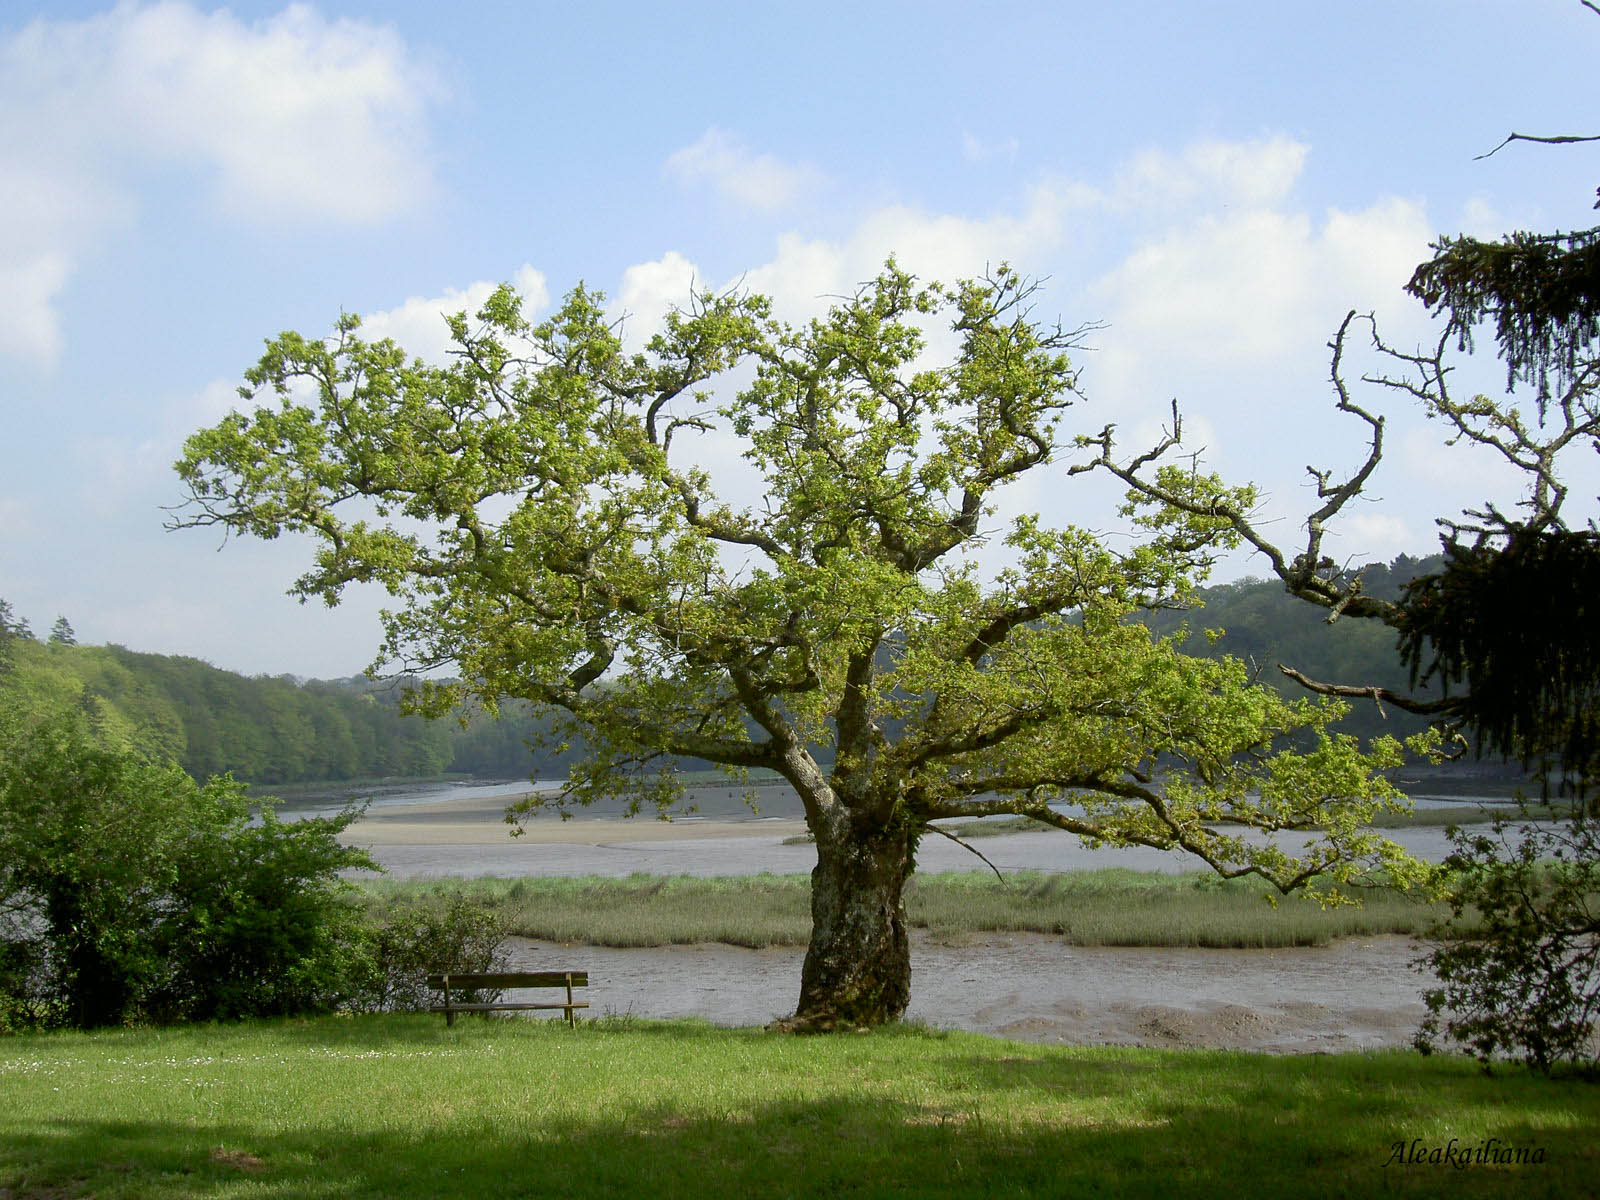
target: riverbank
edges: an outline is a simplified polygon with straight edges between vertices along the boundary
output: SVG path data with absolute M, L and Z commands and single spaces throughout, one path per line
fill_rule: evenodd
M 1424 979 L 1412 967 L 1422 951 L 1409 937 L 1445 911 L 1382 892 L 1361 908 L 1325 909 L 1299 898 L 1271 908 L 1249 882 L 1104 870 L 1090 873 L 1014 876 L 1003 885 L 987 874 L 917 874 L 907 889 L 913 972 L 911 1018 L 931 1025 L 1042 1042 L 1299 1052 L 1405 1047 L 1424 1016 Z M 374 903 L 409 905 L 446 895 L 466 897 L 494 911 L 513 935 L 506 944 L 517 969 L 579 969 L 589 971 L 594 1012 L 660 1018 L 698 1017 L 720 1025 L 764 1024 L 793 1010 L 811 927 L 807 876 L 706 878 L 642 876 L 622 880 L 537 878 L 367 883 Z

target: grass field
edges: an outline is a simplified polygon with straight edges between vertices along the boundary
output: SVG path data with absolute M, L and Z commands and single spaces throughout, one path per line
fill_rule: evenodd
M 1210 875 L 1174 875 L 1109 869 L 1068 874 L 1014 873 L 1003 883 L 987 872 L 915 875 L 905 894 L 911 924 L 951 942 L 986 932 L 1037 932 L 1057 935 L 1076 945 L 1266 948 L 1319 945 L 1341 936 L 1418 932 L 1447 911 L 1386 890 L 1364 894 L 1362 906 L 1326 909 L 1297 896 L 1270 906 L 1259 882 L 1222 880 Z M 542 940 L 624 947 L 713 942 L 753 947 L 806 944 L 810 936 L 809 877 L 800 875 L 709 878 L 640 875 L 624 879 L 540 877 L 412 882 L 378 881 L 364 885 L 377 900 L 414 899 L 441 892 L 460 892 L 485 899 L 504 913 L 512 933 Z
M 694 1197 L 987 1197 L 1446 1196 L 1572 1197 L 1591 1194 L 1600 1170 L 1600 1087 L 1510 1072 L 1489 1078 L 1468 1061 L 1399 1054 L 1274 1057 L 1212 1052 L 1055 1048 L 901 1027 L 860 1035 L 800 1038 L 689 1023 L 587 1022 L 574 1030 L 539 1020 L 467 1020 L 448 1030 L 438 1016 L 391 1016 L 23 1037 L 0 1040 L 0 1193 L 10 1200 L 329 1197 Z M 1520 1150 L 1521 1163 L 1492 1160 Z

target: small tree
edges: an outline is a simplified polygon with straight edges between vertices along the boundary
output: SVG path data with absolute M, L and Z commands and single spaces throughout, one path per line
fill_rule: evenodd
M 11 638 L 17 637 L 32 640 L 34 636 L 26 619 L 16 615 L 10 601 L 0 598 L 0 644 Z
M 74 646 L 78 643 L 71 625 L 64 616 L 58 616 L 52 627 L 49 637 L 49 644 L 63 646 Z
M 1451 893 L 1453 921 L 1433 931 L 1437 940 L 1426 961 L 1440 982 L 1426 993 L 1428 1012 L 1414 1042 L 1426 1054 L 1443 1042 L 1457 1042 L 1485 1062 L 1508 1056 L 1546 1073 L 1557 1064 L 1598 1065 L 1594 1035 L 1600 1012 L 1600 825 L 1593 816 L 1577 812 L 1557 822 L 1496 822 L 1491 835 L 1474 830 L 1454 830 L 1454 850 L 1448 861 L 1457 881 Z M 1462 936 L 1458 925 L 1467 917 L 1473 932 Z
M 379 664 L 457 668 L 458 683 L 423 685 L 412 705 L 438 716 L 469 693 L 485 706 L 520 696 L 589 748 L 558 805 L 629 792 L 634 811 L 675 798 L 669 755 L 778 772 L 798 794 L 818 850 L 812 885 L 813 928 L 794 1026 L 871 1025 L 901 1016 L 911 993 L 903 891 L 919 841 L 939 818 L 1022 814 L 1095 843 L 1183 850 L 1225 875 L 1258 875 L 1288 893 L 1321 878 L 1347 882 L 1378 866 L 1405 880 L 1418 868 L 1362 822 L 1398 797 L 1379 773 L 1400 760 L 1392 740 L 1367 753 L 1332 731 L 1338 703 L 1282 700 L 1234 662 L 1185 657 L 1128 616 L 1141 608 L 1184 605 L 1234 531 L 1203 509 L 1164 524 L 1124 553 L 1082 527 L 1049 528 L 1029 514 L 987 529 L 1004 487 L 1033 472 L 1062 487 L 1082 468 L 1056 466 L 1058 426 L 1078 399 L 1070 333 L 1031 319 L 1032 288 L 1010 270 L 950 287 L 921 285 L 891 263 L 877 279 L 803 329 L 777 323 L 761 296 L 700 294 L 637 354 L 626 352 L 597 295 L 579 287 L 550 319 L 532 325 L 507 287 L 475 314 L 452 317 L 453 363 L 412 362 L 392 341 L 364 342 L 348 315 L 325 342 L 287 333 L 271 341 L 240 394 L 272 401 L 191 437 L 178 467 L 190 496 L 181 524 L 270 537 L 309 532 L 320 546 L 295 592 L 334 603 L 347 583 L 378 581 L 396 598 Z M 1249 509 L 1255 493 L 1192 474 L 1162 476 L 1179 494 Z M 758 479 L 749 505 L 716 494 L 732 444 Z M 1324 829 L 1298 857 L 1239 829 Z M 943 323 L 957 347 L 945 365 L 926 364 L 923 328 Z M 1310 737 L 1309 753 L 1280 748 L 1295 733 Z

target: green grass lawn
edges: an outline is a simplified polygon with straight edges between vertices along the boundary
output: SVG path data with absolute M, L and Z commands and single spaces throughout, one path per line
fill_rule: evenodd
M 397 1015 L 157 1030 L 14 1037 L 0 1040 L 0 1197 L 50 1197 L 600 1197 L 1157 1196 L 1165 1200 L 1225 1196 L 1461 1196 L 1572 1197 L 1591 1194 L 1600 1175 L 1600 1087 L 1509 1072 L 1489 1078 L 1468 1061 L 1400 1053 L 1279 1057 L 1229 1053 L 1047 1047 L 909 1028 L 807 1039 L 682 1022 L 588 1021 L 574 1030 L 541 1020 L 465 1020 L 448 1030 L 440 1017 Z M 1394 1162 L 1396 1144 L 1466 1154 L 1492 1140 L 1544 1161 L 1455 1165 Z
M 989 932 L 1038 932 L 1061 936 L 1068 944 L 1256 948 L 1321 945 L 1336 937 L 1385 933 L 1417 934 L 1448 911 L 1387 890 L 1364 893 L 1361 907 L 1324 908 L 1297 895 L 1270 906 L 1262 883 L 1245 880 L 1225 882 L 1210 874 L 1173 875 L 1115 868 L 1066 874 L 1013 872 L 1004 883 L 984 872 L 916 875 L 905 892 L 911 925 L 951 942 Z M 809 876 L 798 875 L 709 878 L 640 875 L 624 879 L 597 877 L 452 880 L 413 882 L 378 881 L 363 885 L 377 900 L 416 898 L 439 892 L 463 892 L 489 900 L 506 915 L 512 933 L 543 940 L 625 947 L 712 942 L 754 947 L 806 944 L 810 937 Z

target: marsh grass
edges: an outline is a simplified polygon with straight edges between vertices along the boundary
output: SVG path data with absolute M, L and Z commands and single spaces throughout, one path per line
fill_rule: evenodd
M 1225 882 L 1208 875 L 1177 875 L 1109 869 L 1069 874 L 1013 873 L 1003 883 L 985 872 L 915 875 L 905 893 L 911 925 L 948 941 L 994 932 L 1052 934 L 1076 945 L 1265 948 L 1322 945 L 1337 937 L 1388 933 L 1417 934 L 1449 910 L 1382 889 L 1363 894 L 1361 907 L 1324 908 L 1301 897 L 1284 898 L 1274 908 L 1260 884 L 1244 881 Z M 504 915 L 509 933 L 541 940 L 623 947 L 712 942 L 751 947 L 806 944 L 810 938 L 809 877 L 771 874 L 740 877 L 655 876 L 449 880 L 368 883 L 374 903 L 411 901 L 433 894 L 459 893 L 483 899 Z
M 176 1198 L 425 1197 L 630 1196 L 956 1197 L 1108 1195 L 1183 1200 L 1221 1195 L 1566 1197 L 1589 1194 L 1600 1169 L 1600 1088 L 1519 1073 L 1488 1077 L 1467 1060 L 1400 1053 L 1276 1057 L 1222 1052 L 1049 1047 L 908 1027 L 804 1039 L 686 1022 L 595 1021 L 577 1027 L 526 1019 L 465 1020 L 449 1030 L 437 1016 L 370 1017 L 0 1039 L 0 1193 L 19 1197 Z M 1543 1161 L 1459 1166 L 1395 1162 L 1396 1142 L 1468 1151 L 1493 1139 Z
M 1513 805 L 1431 807 L 1414 809 L 1410 812 L 1381 814 L 1370 823 L 1375 828 L 1387 828 L 1469 826 L 1493 823 L 1497 819 L 1509 821 L 1524 820 L 1548 821 L 1569 818 L 1572 814 L 1571 806 L 1533 803 L 1521 810 Z

